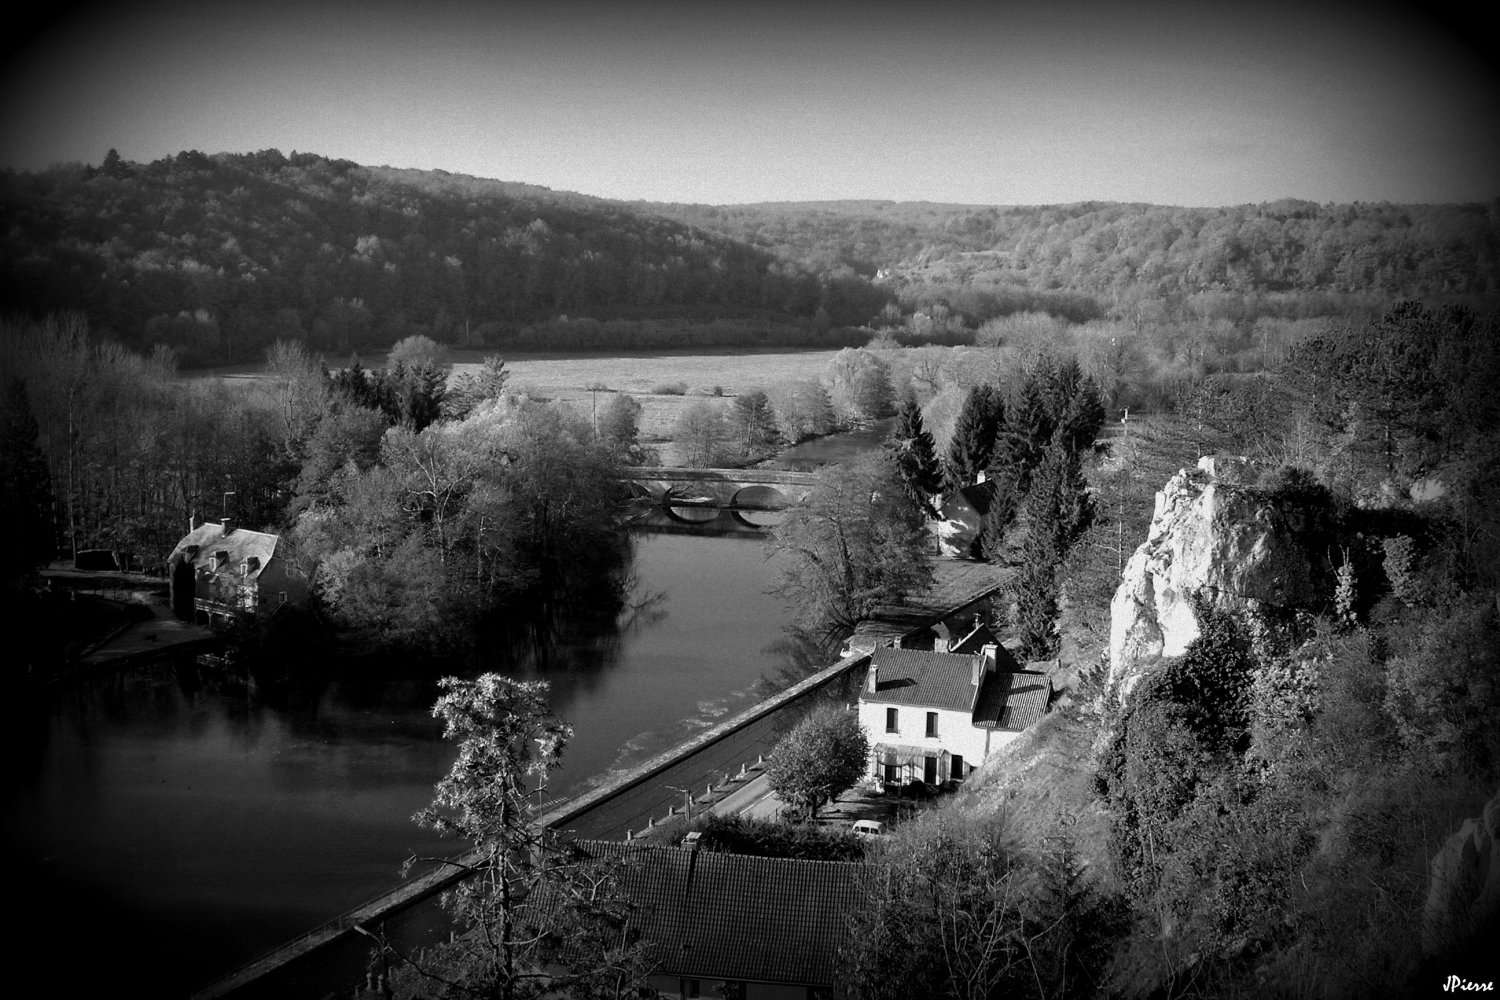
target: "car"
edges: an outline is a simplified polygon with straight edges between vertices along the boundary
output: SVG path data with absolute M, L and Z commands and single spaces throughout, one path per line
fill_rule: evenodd
M 877 838 L 885 836 L 882 823 L 878 821 L 861 819 L 853 822 L 851 828 L 853 835 L 861 837 Z

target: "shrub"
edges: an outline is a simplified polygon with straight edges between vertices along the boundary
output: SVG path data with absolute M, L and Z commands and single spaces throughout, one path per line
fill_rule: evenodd
M 835 830 L 807 824 L 794 824 L 715 814 L 709 817 L 703 825 L 703 848 L 721 852 L 754 856 L 836 861 L 860 861 L 865 857 L 865 844 L 847 830 Z
M 663 383 L 652 388 L 651 393 L 655 395 L 669 395 L 682 396 L 687 394 L 688 388 L 686 382 L 676 382 L 672 383 Z

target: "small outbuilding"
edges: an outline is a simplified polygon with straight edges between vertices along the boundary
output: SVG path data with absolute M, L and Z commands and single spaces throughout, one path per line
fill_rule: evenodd
M 236 527 L 228 517 L 220 523 L 207 522 L 191 530 L 174 549 L 167 562 L 172 604 L 176 616 L 185 620 L 208 620 L 271 613 L 287 606 L 303 607 L 309 595 L 308 579 L 291 558 L 289 544 L 278 535 Z

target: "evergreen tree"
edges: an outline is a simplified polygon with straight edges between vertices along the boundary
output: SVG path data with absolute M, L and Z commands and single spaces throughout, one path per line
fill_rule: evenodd
M 477 406 L 501 398 L 510 375 L 503 359 L 497 355 L 485 356 L 479 370 L 463 372 L 454 379 L 452 387 L 445 395 L 443 402 L 443 413 L 446 418 L 460 420 L 469 415 Z
M 379 389 L 377 383 L 378 372 L 373 373 L 363 367 L 357 355 L 351 357 L 349 365 L 345 368 L 334 373 L 330 378 L 331 388 L 342 395 L 353 404 L 370 409 L 381 409 Z
M 891 454 L 900 479 L 908 495 L 925 510 L 930 518 L 936 516 L 929 499 L 941 490 L 943 476 L 935 454 L 935 445 L 932 437 L 925 427 L 920 407 L 914 396 L 908 393 L 902 401 L 895 426 L 886 445 Z
M 1059 604 L 1058 570 L 1072 543 L 1086 528 L 1091 518 L 1091 507 L 1085 489 L 1078 455 L 1057 444 L 1047 450 L 1022 505 L 1026 528 L 1023 546 L 1024 564 L 1017 582 L 1017 611 L 1019 631 L 1028 657 L 1032 659 L 1049 659 L 1056 655 L 1058 647 L 1055 625 Z
M 113 178 L 121 179 L 131 177 L 134 173 L 125 163 L 116 149 L 112 148 L 107 151 L 99 172 Z
M 1086 376 L 1076 383 L 1069 397 L 1061 408 L 1056 432 L 1064 446 L 1074 453 L 1080 453 L 1092 447 L 1107 418 L 1103 400 L 1097 384 L 1091 376 Z
M 1023 377 L 1017 404 L 1008 415 L 1007 428 L 1013 441 L 1019 445 L 1017 459 L 1030 468 L 1034 468 L 1039 461 L 1041 452 L 1051 440 L 1057 424 L 1054 402 L 1053 372 L 1050 360 L 1043 356 L 1027 370 Z
M 947 486 L 954 491 L 977 482 L 979 473 L 988 469 L 995 450 L 997 435 L 1005 418 L 1004 403 L 992 385 L 977 385 L 969 391 L 956 422 L 949 448 L 946 466 Z

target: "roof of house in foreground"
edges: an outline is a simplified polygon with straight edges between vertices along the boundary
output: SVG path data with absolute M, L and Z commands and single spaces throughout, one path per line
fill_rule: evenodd
M 974 660 L 984 654 L 956 654 L 883 647 L 872 652 L 872 666 L 876 673 L 876 688 L 874 692 L 865 691 L 861 695 L 862 701 L 930 707 L 968 712 L 974 704 L 975 688 L 973 681 Z
M 636 909 L 635 918 L 645 940 L 653 942 L 662 972 L 684 976 L 742 981 L 826 986 L 835 983 L 838 951 L 850 934 L 848 918 L 862 907 L 873 869 L 862 863 L 758 857 L 679 848 L 581 840 L 577 845 L 592 856 L 621 861 L 616 878 Z

